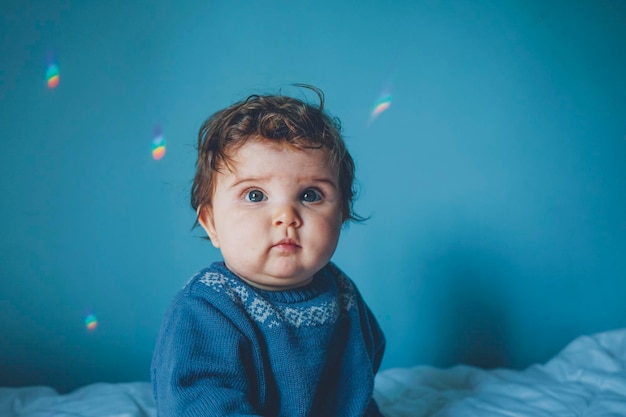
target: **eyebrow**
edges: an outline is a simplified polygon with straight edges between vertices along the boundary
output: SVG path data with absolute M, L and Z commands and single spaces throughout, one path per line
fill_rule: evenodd
M 229 185 L 228 186 L 229 189 L 235 188 L 241 185 L 242 184 L 250 182 L 262 182 L 268 178 L 264 177 L 247 177 L 239 178 L 235 177 L 235 179 L 233 183 Z
M 328 178 L 313 178 L 308 181 L 308 182 L 315 183 L 325 183 L 333 187 L 334 188 L 338 188 L 338 185 L 332 180 Z

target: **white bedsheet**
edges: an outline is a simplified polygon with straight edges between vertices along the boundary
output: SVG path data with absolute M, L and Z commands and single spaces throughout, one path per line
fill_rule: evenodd
M 522 371 L 501 369 L 487 371 L 465 365 L 442 370 L 426 366 L 391 369 L 382 372 L 377 376 L 375 396 L 383 413 L 388 417 L 570 417 L 626 417 L 626 329 L 579 337 L 545 365 L 536 365 Z M 0 388 L 0 417 L 156 417 L 150 383 L 144 382 L 113 384 L 92 384 L 63 395 L 48 387 Z
M 150 384 L 146 382 L 118 383 L 117 384 L 101 383 L 88 385 L 64 395 L 59 395 L 53 388 L 37 386 L 21 388 L 0 388 L 0 417 L 156 417 L 156 412 Z
M 522 371 L 500 369 L 488 371 L 466 366 L 458 366 L 448 369 L 438 369 L 426 366 L 385 370 L 377 376 L 375 397 L 387 417 L 462 417 L 619 417 L 626 417 L 626 328 L 590 336 L 579 337 L 546 364 L 532 366 Z

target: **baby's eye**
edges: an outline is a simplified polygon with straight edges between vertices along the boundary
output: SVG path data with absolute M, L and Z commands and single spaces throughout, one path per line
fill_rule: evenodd
M 316 202 L 320 200 L 321 200 L 322 196 L 321 195 L 317 190 L 313 189 L 308 189 L 303 192 L 301 196 L 301 200 L 305 202 Z
M 258 190 L 252 190 L 248 191 L 245 197 L 246 201 L 251 202 L 259 202 L 263 201 L 267 198 L 266 197 L 262 191 Z

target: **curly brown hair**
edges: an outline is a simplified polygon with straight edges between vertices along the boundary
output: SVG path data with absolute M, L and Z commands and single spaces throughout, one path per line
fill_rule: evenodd
M 260 139 L 286 143 L 301 149 L 327 149 L 331 165 L 338 169 L 343 221 L 364 221 L 362 217 L 356 214 L 353 209 L 353 203 L 356 196 L 354 161 L 347 149 L 341 133 L 341 123 L 338 118 L 330 116 L 324 109 L 324 96 L 321 89 L 303 83 L 295 86 L 312 90 L 318 97 L 319 103 L 318 107 L 296 98 L 282 95 L 252 95 L 247 98 L 213 114 L 204 122 L 199 131 L 197 148 L 198 156 L 191 194 L 191 205 L 198 213 L 198 208 L 210 206 L 215 186 L 215 173 L 224 167 L 230 169 L 232 162 L 231 153 L 249 140 Z

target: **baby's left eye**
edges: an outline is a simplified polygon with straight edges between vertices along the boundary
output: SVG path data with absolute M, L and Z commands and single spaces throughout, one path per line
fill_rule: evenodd
M 301 195 L 301 200 L 305 202 L 315 202 L 321 200 L 322 196 L 321 195 L 317 190 L 313 189 L 306 189 Z

